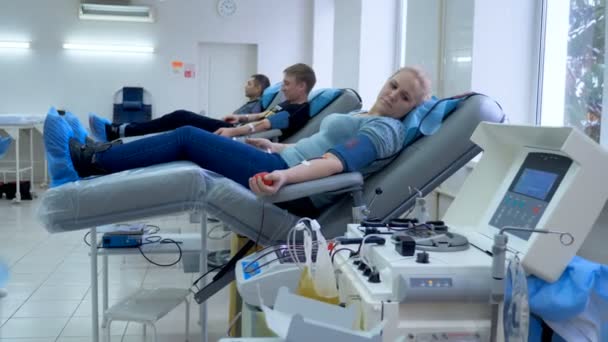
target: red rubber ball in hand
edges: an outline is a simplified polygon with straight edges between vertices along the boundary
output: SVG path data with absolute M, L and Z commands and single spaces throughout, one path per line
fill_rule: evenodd
M 261 178 L 263 183 L 268 186 L 272 186 L 274 183 L 272 180 L 268 180 L 263 177 L 269 173 L 267 172 L 260 172 L 253 177 L 257 178 Z

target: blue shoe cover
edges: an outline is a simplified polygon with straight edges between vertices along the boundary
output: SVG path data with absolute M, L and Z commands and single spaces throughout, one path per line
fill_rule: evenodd
M 70 112 L 66 112 L 64 116 L 64 118 L 66 121 L 70 126 L 74 134 L 74 136 L 81 144 L 85 144 L 88 133 L 77 117 L 72 113 Z
M 8 280 L 8 268 L 4 264 L 0 264 L 0 288 L 2 288 L 6 287 Z M 2 297 L 1 294 L 0 297 Z
M 69 145 L 70 139 L 74 137 L 74 133 L 69 125 L 57 112 L 55 108 L 51 108 L 48 113 L 44 123 L 44 132 L 43 136 L 49 171 L 51 178 L 51 187 L 55 187 L 70 182 L 77 181 L 79 177 L 73 165 L 70 154 Z
M 0 137 L 0 159 L 4 157 L 4 155 L 8 152 L 12 139 L 11 137 Z
M 95 137 L 95 139 L 101 142 L 107 142 L 108 140 L 106 134 L 106 125 L 111 125 L 110 121 L 97 115 L 93 113 L 89 113 L 89 127 L 93 136 Z

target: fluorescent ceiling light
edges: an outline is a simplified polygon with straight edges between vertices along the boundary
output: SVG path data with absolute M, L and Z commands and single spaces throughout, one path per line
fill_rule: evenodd
M 142 46 L 120 45 L 108 45 L 90 44 L 68 43 L 64 43 L 63 46 L 64 49 L 77 50 L 99 51 L 108 52 L 125 52 L 148 53 L 154 53 L 154 47 L 148 46 Z
M 80 4 L 79 11 L 79 18 L 85 20 L 96 20 L 119 21 L 146 22 L 154 22 L 154 17 L 152 8 L 148 6 L 135 6 L 115 5 L 93 4 Z
M 462 57 L 457 57 L 453 60 L 458 63 L 470 63 L 472 61 L 472 57 L 468 56 L 460 56 Z
M 20 42 L 4 41 L 0 41 L 0 48 L 18 48 L 29 49 L 30 47 L 30 42 Z

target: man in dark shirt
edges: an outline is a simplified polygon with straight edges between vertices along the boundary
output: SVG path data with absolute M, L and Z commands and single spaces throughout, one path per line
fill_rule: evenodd
M 265 112 L 252 114 L 231 114 L 226 116 L 221 120 L 206 117 L 187 111 L 178 111 L 165 115 L 160 118 L 146 122 L 125 124 L 112 124 L 107 120 L 95 115 L 89 115 L 89 125 L 94 136 L 100 141 L 110 141 L 123 137 L 136 136 L 167 131 L 184 126 L 192 126 L 227 137 L 246 135 L 271 129 L 279 129 L 283 132 L 280 140 L 285 139 L 303 127 L 310 118 L 310 107 L 308 103 L 308 94 L 316 82 L 316 77 L 313 70 L 309 66 L 300 63 L 291 66 L 284 70 L 284 78 L 281 90 L 285 97 L 286 101 Z M 238 123 L 243 125 L 235 127 Z
M 227 137 L 240 136 L 265 131 L 271 129 L 279 129 L 282 133 L 280 141 L 292 135 L 304 126 L 310 118 L 310 106 L 308 102 L 308 95 L 316 82 L 316 77 L 314 71 L 307 65 L 299 63 L 289 67 L 284 70 L 284 74 L 283 83 L 281 89 L 286 101 L 281 103 L 267 111 L 261 113 L 242 115 L 229 115 L 224 118 L 224 122 L 243 125 L 236 127 L 227 127 L 218 129 L 216 133 Z
M 250 100 L 233 112 L 233 114 L 245 114 L 258 113 L 262 111 L 262 107 L 261 98 L 264 90 L 270 86 L 270 82 L 267 76 L 260 74 L 253 74 L 247 82 L 245 86 L 245 96 Z

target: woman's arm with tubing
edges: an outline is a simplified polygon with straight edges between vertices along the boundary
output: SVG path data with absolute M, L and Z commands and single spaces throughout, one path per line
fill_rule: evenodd
M 266 151 L 270 153 L 279 153 L 286 148 L 296 144 L 292 144 L 274 143 L 267 139 L 263 138 L 246 138 L 245 141 L 246 143 L 262 150 Z
M 274 171 L 262 177 L 250 177 L 249 184 L 251 190 L 258 195 L 272 195 L 285 185 L 313 180 L 330 176 L 339 173 L 343 172 L 343 164 L 336 156 L 330 153 L 326 153 L 322 158 L 311 160 L 285 170 L 280 170 Z M 272 186 L 264 184 L 263 180 L 272 182 Z

